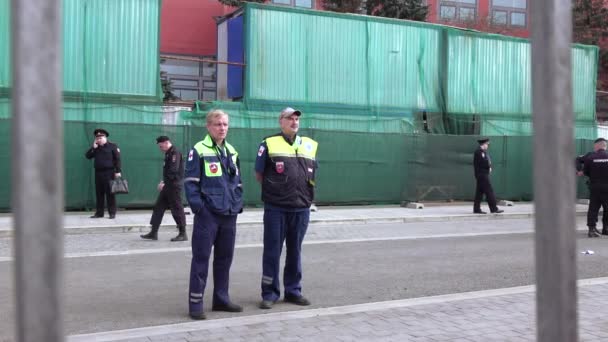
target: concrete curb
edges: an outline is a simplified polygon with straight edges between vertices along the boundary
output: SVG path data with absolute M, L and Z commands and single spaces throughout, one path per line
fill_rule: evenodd
M 493 220 L 516 219 L 524 219 L 534 217 L 534 213 L 504 213 L 500 214 L 488 214 L 484 215 L 474 214 L 438 215 L 402 217 L 375 217 L 353 218 L 339 218 L 311 219 L 310 224 L 317 225 L 330 225 L 396 223 L 431 222 L 453 222 L 471 220 Z M 149 224 L 116 224 L 118 225 L 88 226 L 73 226 L 64 228 L 64 234 L 69 235 L 83 234 L 124 233 L 132 233 L 147 232 L 149 229 Z M 256 221 L 247 221 L 238 223 L 238 228 L 263 228 L 263 223 L 260 219 Z M 12 237 L 13 233 L 12 227 L 9 228 L 4 227 L 0 229 L 0 238 Z M 177 232 L 174 224 L 164 224 L 160 226 L 160 230 L 169 230 L 173 229 Z M 577 211 L 576 216 L 585 216 L 587 212 Z

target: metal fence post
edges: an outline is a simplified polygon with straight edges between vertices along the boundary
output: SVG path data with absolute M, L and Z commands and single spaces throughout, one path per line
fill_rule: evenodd
M 577 297 L 575 211 L 575 176 L 572 163 L 574 152 L 571 58 L 571 0 L 556 0 L 536 1 L 527 1 L 532 10 L 531 24 L 532 28 L 532 80 L 534 144 L 534 186 L 536 234 L 535 238 L 537 297 L 537 340 L 543 342 L 578 341 L 577 324 Z
M 61 102 L 61 0 L 12 0 L 12 50 L 12 191 L 11 204 L 14 220 L 14 232 L 16 308 L 16 335 L 18 341 L 63 341 L 62 284 L 63 237 L 62 233 L 64 180 L 63 175 L 63 136 Z

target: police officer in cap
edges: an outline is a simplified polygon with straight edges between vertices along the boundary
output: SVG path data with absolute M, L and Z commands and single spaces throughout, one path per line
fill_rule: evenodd
M 186 166 L 184 183 L 186 196 L 192 211 L 195 215 L 192 238 L 192 256 L 189 291 L 189 313 L 191 318 L 197 320 L 206 318 L 203 308 L 203 296 L 207 281 L 208 267 L 211 251 L 213 248 L 213 278 L 214 282 L 212 311 L 242 312 L 242 307 L 231 302 L 229 296 L 229 274 L 234 252 L 237 214 L 243 211 L 242 190 L 238 153 L 234 147 L 226 141 L 229 124 L 228 114 L 220 110 L 213 110 L 207 114 L 206 119 L 208 134 L 203 140 L 196 143 L 188 155 Z
M 279 117 L 280 133 L 265 138 L 259 146 L 255 166 L 256 178 L 262 185 L 262 199 L 264 203 L 264 242 L 261 290 L 262 300 L 258 306 L 263 309 L 271 309 L 280 296 L 281 292 L 279 274 L 281 252 L 284 242 L 286 247 L 286 256 L 283 274 L 284 301 L 301 306 L 310 305 L 310 301 L 303 296 L 301 283 L 302 275 L 301 257 L 302 243 L 309 225 L 310 208 L 314 198 L 315 179 L 317 167 L 316 155 L 318 143 L 312 139 L 298 135 L 301 112 L 289 107 L 281 111 Z
M 186 222 L 184 210 L 181 199 L 182 186 L 184 170 L 184 164 L 181 152 L 175 147 L 167 136 L 159 136 L 156 140 L 158 146 L 161 152 L 165 153 L 163 168 L 163 179 L 156 188 L 160 191 L 150 220 L 151 230 L 148 234 L 140 236 L 145 239 L 157 240 L 159 227 L 161 223 L 166 209 L 170 208 L 173 217 L 177 225 L 179 232 L 177 236 L 171 239 L 171 241 L 187 241 Z
M 596 224 L 598 219 L 599 207 L 608 205 L 608 153 L 606 152 L 607 142 L 603 137 L 596 140 L 597 150 L 591 154 L 584 160 L 583 174 L 589 177 L 590 198 L 587 216 L 588 236 L 589 238 L 599 237 L 600 235 L 596 228 Z
M 104 216 L 104 199 L 107 199 L 109 218 L 114 220 L 116 213 L 116 204 L 115 195 L 111 193 L 110 182 L 113 178 L 121 177 L 121 165 L 120 150 L 116 144 L 108 141 L 109 133 L 103 129 L 96 129 L 93 133 L 95 139 L 90 149 L 85 153 L 86 159 L 94 159 L 96 198 L 96 213 L 90 218 L 100 218 Z
M 584 176 L 583 172 L 584 164 L 585 160 L 595 152 L 599 150 L 600 146 L 600 142 L 604 139 L 603 138 L 599 138 L 594 141 L 594 145 L 593 152 L 589 152 L 584 155 L 579 155 L 576 159 L 576 164 L 577 176 Z M 602 219 L 602 235 L 608 235 L 608 206 L 604 203 L 602 203 L 602 212 L 603 210 Z M 587 179 L 587 186 L 589 186 L 589 182 Z
M 496 199 L 494 193 L 489 177 L 492 170 L 491 158 L 488 152 L 489 144 L 489 138 L 484 138 L 479 140 L 478 139 L 479 147 L 474 153 L 474 172 L 476 180 L 476 189 L 473 212 L 477 214 L 485 214 L 487 213 L 481 210 L 481 200 L 485 194 L 491 213 L 501 213 L 504 211 L 497 207 Z

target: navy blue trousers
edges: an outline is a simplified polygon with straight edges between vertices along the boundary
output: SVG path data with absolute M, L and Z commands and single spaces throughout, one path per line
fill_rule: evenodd
M 206 286 L 210 254 L 213 246 L 213 305 L 223 305 L 229 303 L 229 274 L 234 252 L 237 215 L 226 216 L 214 214 L 204 207 L 195 215 L 192 240 L 192 255 L 189 291 L 189 313 L 194 314 L 203 313 L 203 295 Z
M 302 211 L 294 212 L 265 208 L 264 215 L 264 239 L 263 262 L 263 273 L 261 287 L 263 300 L 277 301 L 280 297 L 280 286 L 279 279 L 280 257 L 282 252 L 283 242 L 286 246 L 286 259 L 283 274 L 283 281 L 285 289 L 285 295 L 294 296 L 298 297 L 302 295 L 301 290 L 302 269 L 301 264 L 301 256 L 302 242 L 306 233 L 309 221 L 310 211 L 307 209 Z

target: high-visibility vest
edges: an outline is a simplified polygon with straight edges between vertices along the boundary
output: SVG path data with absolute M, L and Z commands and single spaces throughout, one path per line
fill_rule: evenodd
M 237 161 L 238 153 L 234 147 L 225 141 L 224 144 L 225 152 L 227 157 L 223 164 L 220 156 L 220 152 L 209 135 L 203 140 L 194 145 L 194 150 L 198 153 L 201 165 L 200 191 L 204 201 L 211 211 L 220 214 L 235 215 L 242 211 L 243 206 L 240 173 L 237 166 Z
M 316 156 L 318 143 L 310 138 L 297 136 L 293 145 L 289 144 L 282 135 L 265 138 L 268 155 L 262 185 L 262 200 L 267 203 L 281 207 L 296 208 L 303 208 L 310 207 L 314 199 L 314 192 L 316 168 Z

